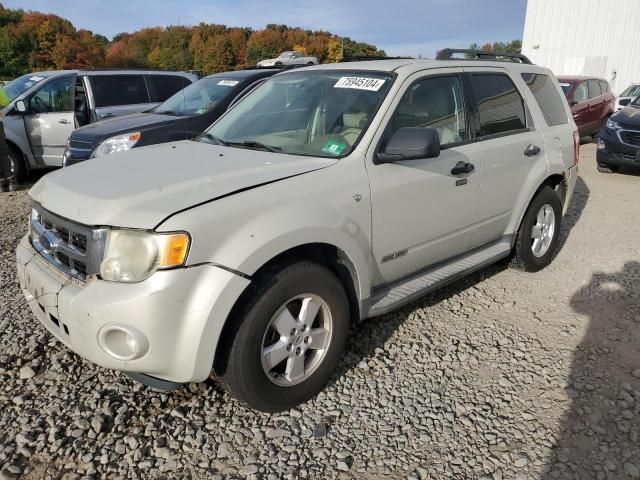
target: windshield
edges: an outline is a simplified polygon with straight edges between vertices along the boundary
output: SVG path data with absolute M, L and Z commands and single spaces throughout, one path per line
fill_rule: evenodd
M 222 100 L 234 91 L 234 87 L 241 81 L 230 78 L 217 78 L 205 78 L 194 83 L 173 95 L 155 109 L 153 113 L 186 116 L 200 115 L 210 111 Z
M 568 94 L 572 87 L 572 84 L 568 83 L 560 83 L 560 85 L 566 97 L 567 93 Z
M 354 147 L 367 128 L 390 87 L 392 80 L 392 74 L 368 71 L 315 70 L 293 72 L 272 77 L 246 97 L 203 134 L 200 140 L 246 148 L 255 148 L 291 154 L 330 157 L 346 156 Z
M 640 85 L 635 85 L 628 87 L 621 95 L 620 93 L 620 97 L 635 97 L 640 96 Z
M 30 73 L 32 74 L 27 74 L 15 79 L 3 87 L 2 87 L 7 96 L 10 101 L 12 101 L 23 93 L 29 89 L 34 85 L 44 80 L 45 78 L 44 76 L 40 76 L 36 73 Z

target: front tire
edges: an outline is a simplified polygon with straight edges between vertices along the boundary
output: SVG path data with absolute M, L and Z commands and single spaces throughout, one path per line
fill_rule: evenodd
M 512 260 L 512 266 L 528 272 L 536 272 L 546 267 L 552 260 L 556 252 L 561 225 L 562 205 L 557 193 L 552 187 L 543 187 L 533 199 L 522 221 L 516 240 L 514 256 Z
M 9 150 L 8 156 L 9 164 L 8 166 L 11 172 L 11 179 L 6 179 L 16 183 L 21 183 L 25 181 L 28 174 L 27 166 L 26 161 L 23 154 L 14 146 L 10 145 Z
M 228 348 L 226 367 L 221 378 L 223 384 L 233 396 L 253 409 L 268 412 L 276 412 L 289 409 L 314 397 L 326 384 L 335 369 L 345 347 L 349 322 L 349 305 L 346 293 L 339 279 L 328 269 L 312 262 L 302 261 L 282 268 L 275 272 L 258 278 L 238 312 L 230 319 L 237 326 L 225 339 Z

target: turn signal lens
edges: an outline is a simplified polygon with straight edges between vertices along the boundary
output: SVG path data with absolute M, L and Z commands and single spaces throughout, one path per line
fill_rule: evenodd
M 178 234 L 160 235 L 157 238 L 160 248 L 160 255 L 159 268 L 164 268 L 178 266 L 183 264 L 187 256 L 189 245 L 189 238 L 187 234 L 179 233 Z

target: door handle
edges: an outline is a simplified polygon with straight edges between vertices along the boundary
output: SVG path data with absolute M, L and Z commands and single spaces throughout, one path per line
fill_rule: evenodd
M 102 115 L 101 114 L 101 118 L 106 118 L 113 117 L 116 115 L 113 113 L 107 113 Z
M 473 172 L 475 168 L 473 164 L 467 162 L 461 161 L 459 161 L 451 171 L 452 176 L 453 175 L 457 175 L 465 173 L 469 173 Z
M 524 155 L 530 157 L 534 156 L 540 153 L 541 151 L 540 147 L 537 146 L 530 143 L 524 152 Z
M 70 124 L 71 122 L 70 120 L 66 119 L 62 119 L 57 122 L 60 124 Z

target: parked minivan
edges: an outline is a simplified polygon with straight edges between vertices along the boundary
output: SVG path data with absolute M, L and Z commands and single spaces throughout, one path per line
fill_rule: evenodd
M 563 76 L 558 78 L 561 87 L 565 94 L 571 108 L 572 116 L 578 128 L 580 136 L 593 136 L 597 134 L 608 118 L 614 111 L 615 97 L 611 90 L 609 83 L 605 79 L 576 76 Z
M 64 70 L 32 73 L 19 77 L 3 88 L 11 103 L 2 111 L 5 133 L 15 174 L 19 181 L 32 169 L 61 166 L 63 153 L 68 139 L 74 129 L 104 119 L 149 110 L 196 80 L 195 75 L 178 72 L 131 70 Z

